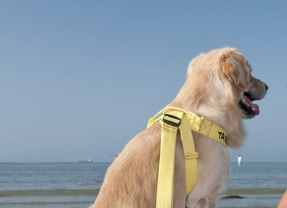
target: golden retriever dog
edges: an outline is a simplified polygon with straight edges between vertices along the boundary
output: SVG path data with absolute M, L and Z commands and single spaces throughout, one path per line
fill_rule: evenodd
M 190 111 L 211 121 L 222 127 L 228 133 L 227 145 L 232 148 L 238 148 L 241 146 L 245 136 L 246 135 L 242 119 L 249 119 L 259 114 L 259 107 L 251 101 L 262 99 L 265 95 L 268 88 L 266 84 L 255 78 L 251 74 L 252 68 L 242 54 L 238 52 L 236 48 L 224 48 L 211 51 L 205 54 L 201 54 L 192 60 L 189 65 L 185 82 L 183 86 L 176 97 L 168 106 L 181 108 L 187 111 Z M 160 149 L 161 127 L 160 123 L 155 123 L 147 129 L 135 136 L 125 147 L 109 168 L 106 174 L 103 184 L 95 202 L 94 208 L 156 208 L 156 203 L 157 183 Z M 217 196 L 224 191 L 226 182 L 229 174 L 229 154 L 227 150 L 223 145 L 216 141 L 196 132 L 192 132 L 194 138 L 195 148 L 199 155 L 198 160 L 198 180 L 197 184 L 193 190 L 188 196 L 187 200 L 189 208 L 216 208 Z M 175 163 L 174 196 L 174 208 L 184 208 L 186 200 L 184 156 L 179 132 L 177 136 Z

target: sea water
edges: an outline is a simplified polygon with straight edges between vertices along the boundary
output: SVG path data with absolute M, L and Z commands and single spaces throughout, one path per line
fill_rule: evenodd
M 93 203 L 104 179 L 105 173 L 111 163 L 0 163 L 0 208 L 31 208 L 87 208 Z M 282 196 L 287 187 L 287 163 L 243 163 L 239 166 L 231 162 L 230 167 L 231 170 L 229 180 L 227 184 L 227 191 L 220 196 L 218 202 L 218 207 L 239 207 L 277 207 Z M 245 198 L 240 199 L 221 199 L 228 195 L 238 195 Z

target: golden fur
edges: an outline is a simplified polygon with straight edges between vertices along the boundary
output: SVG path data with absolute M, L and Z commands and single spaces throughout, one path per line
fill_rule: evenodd
M 250 118 L 254 116 L 247 113 L 238 104 L 244 92 L 249 92 L 255 100 L 262 99 L 265 95 L 268 87 L 262 82 L 252 77 L 250 73 L 252 69 L 245 59 L 243 55 L 233 48 L 224 48 L 211 51 L 206 54 L 202 54 L 193 59 L 189 65 L 187 74 L 186 81 L 176 97 L 168 106 L 178 107 L 204 117 L 209 120 L 224 128 L 228 135 L 227 145 L 232 148 L 239 148 L 242 144 L 245 134 L 242 118 Z M 157 179 L 160 145 L 160 137 L 161 127 L 159 123 L 156 123 L 133 138 L 115 160 L 108 170 L 104 182 L 94 205 L 94 208 L 155 208 L 156 200 Z M 188 195 L 188 201 L 189 207 L 204 208 L 215 208 L 218 195 L 225 189 L 225 184 L 228 178 L 229 170 L 229 154 L 226 148 L 221 144 L 200 134 L 193 132 L 194 139 L 196 150 L 199 154 L 198 163 L 198 181 L 196 186 L 192 192 Z M 179 132 L 177 138 L 175 166 L 174 199 L 174 208 L 184 208 L 186 199 L 185 190 L 185 182 L 184 159 L 181 141 Z

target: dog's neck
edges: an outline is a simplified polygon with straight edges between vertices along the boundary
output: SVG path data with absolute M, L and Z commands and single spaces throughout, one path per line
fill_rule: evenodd
M 234 92 L 228 91 L 231 90 L 230 86 L 220 86 L 220 88 L 212 86 L 207 85 L 208 82 L 204 83 L 200 83 L 196 80 L 187 80 L 184 85 L 179 92 L 177 96 L 168 106 L 171 106 L 181 108 L 185 110 L 190 111 L 211 121 L 224 128 L 228 135 L 227 145 L 233 148 L 237 148 L 241 146 L 245 136 L 245 132 L 240 110 L 236 99 L 238 99 L 238 95 L 234 95 Z

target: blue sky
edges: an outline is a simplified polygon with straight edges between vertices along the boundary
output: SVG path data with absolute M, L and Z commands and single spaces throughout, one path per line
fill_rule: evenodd
M 174 99 L 185 80 L 187 66 L 190 60 L 201 52 L 207 52 L 213 49 L 228 46 L 235 47 L 244 54 L 253 68 L 253 75 L 269 85 L 268 93 L 264 100 L 258 102 L 261 113 L 258 117 L 245 122 L 248 135 L 243 147 L 239 150 L 229 149 L 232 161 L 236 161 L 238 153 L 242 155 L 243 161 L 254 162 L 287 162 L 286 112 L 287 96 L 287 51 L 287 24 L 286 1 L 187 1 L 183 2 L 171 1 L 76 1 L 69 0 L 53 1 L 7 1 L 0 1 L 0 162 L 72 162 L 91 158 L 95 161 L 103 162 L 121 152 L 126 143 L 146 127 L 148 119 Z

